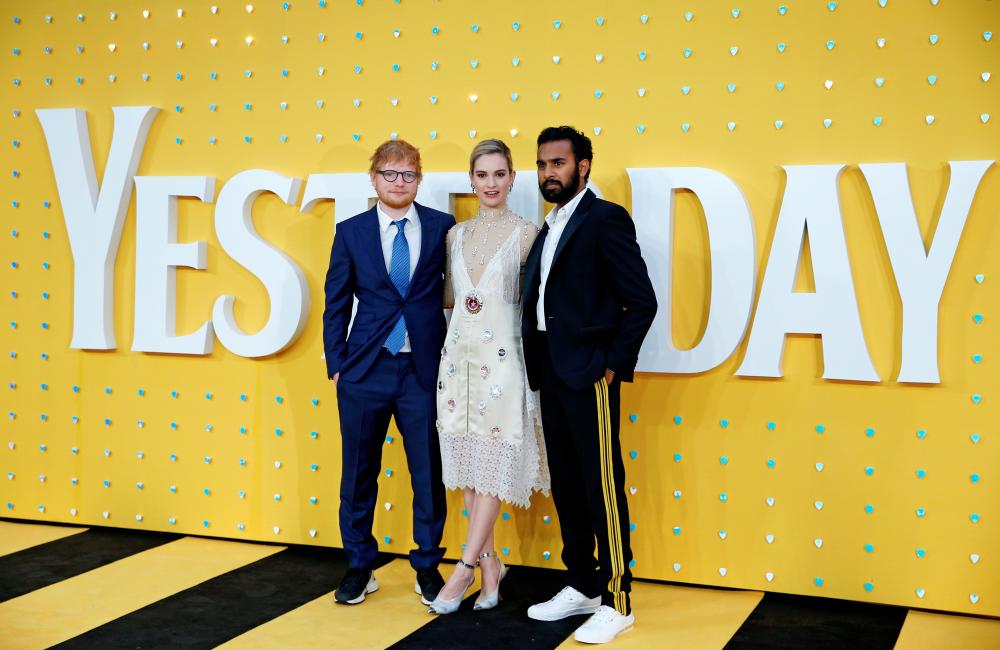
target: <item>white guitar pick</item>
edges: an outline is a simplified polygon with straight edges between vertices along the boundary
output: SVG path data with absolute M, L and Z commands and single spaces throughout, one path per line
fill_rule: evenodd
M 980 555 L 975 553 L 969 555 L 970 560 L 973 564 L 977 564 L 978 563 L 980 559 Z
M 821 538 L 817 538 L 815 539 L 814 540 L 814 545 L 818 548 L 822 548 L 824 542 Z
M 720 575 L 721 576 L 725 577 L 727 573 L 727 568 L 725 567 L 719 567 L 718 571 Z
M 675 572 L 679 572 L 681 569 L 681 564 L 677 562 L 673 563 L 672 567 Z
M 774 573 L 769 571 L 765 573 L 765 577 L 768 582 L 772 582 L 774 578 Z
M 774 535 L 769 533 L 769 534 L 765 535 L 765 539 L 768 544 L 773 544 L 774 540 Z

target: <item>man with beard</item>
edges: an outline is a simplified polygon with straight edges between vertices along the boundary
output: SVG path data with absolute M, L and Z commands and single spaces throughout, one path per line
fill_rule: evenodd
M 560 521 L 563 546 L 562 559 L 568 570 L 567 586 L 547 602 L 530 606 L 528 617 L 549 622 L 578 614 L 592 615 L 573 635 L 578 642 L 605 643 L 634 624 L 629 595 L 631 582 L 628 508 L 624 488 L 625 477 L 619 441 L 620 382 L 632 381 L 640 347 L 657 311 L 656 301 L 629 214 L 622 206 L 600 199 L 586 187 L 592 161 L 591 140 L 571 126 L 548 127 L 538 135 L 537 168 L 539 187 L 545 199 L 554 205 L 526 260 L 522 329 L 526 368 L 531 389 L 540 390 L 541 415 L 555 505 Z
M 413 491 L 413 535 L 418 547 L 410 552 L 410 562 L 417 574 L 415 590 L 425 605 L 432 603 L 444 583 L 437 567 L 444 553 L 441 543 L 446 512 L 436 420 L 436 386 L 439 356 L 447 328 L 443 311 L 443 277 L 446 235 L 456 220 L 450 215 L 414 203 L 421 175 L 420 155 L 416 148 L 400 139 L 383 143 L 371 157 L 370 177 L 379 199 L 376 207 L 337 224 L 325 286 L 326 303 L 323 318 L 324 345 L 328 377 L 336 383 L 342 442 L 342 473 L 340 491 L 340 531 L 350 567 L 334 594 L 337 603 L 358 604 L 379 587 L 373 573 L 378 547 L 372 532 L 382 448 L 391 416 L 401 432 Z M 355 297 L 358 302 L 349 337 L 348 328 Z

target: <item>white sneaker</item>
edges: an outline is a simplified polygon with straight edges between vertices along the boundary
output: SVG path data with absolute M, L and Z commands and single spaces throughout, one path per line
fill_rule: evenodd
M 580 614 L 592 614 L 599 609 L 601 597 L 589 598 L 572 587 L 566 586 L 550 600 L 543 603 L 533 605 L 526 610 L 529 618 L 541 621 L 553 621 Z
M 634 614 L 623 615 L 611 607 L 602 605 L 596 611 L 583 625 L 578 628 L 574 634 L 574 640 L 584 643 L 598 644 L 610 642 L 619 634 L 632 628 L 635 621 Z

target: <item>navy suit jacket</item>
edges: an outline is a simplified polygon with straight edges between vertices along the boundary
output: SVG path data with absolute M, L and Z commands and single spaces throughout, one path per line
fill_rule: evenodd
M 548 349 L 557 375 L 572 388 L 580 390 L 599 380 L 608 368 L 614 371 L 616 380 L 632 382 L 641 344 L 657 312 L 656 299 L 637 240 L 633 220 L 622 206 L 600 199 L 588 188 L 568 221 L 557 244 L 547 280 L 544 299 Z M 541 254 L 550 227 L 545 223 L 526 259 L 522 317 L 522 326 L 526 368 L 530 386 L 537 390 L 541 380 L 542 347 L 538 336 L 536 310 L 539 297 Z
M 406 296 L 401 296 L 389 278 L 383 255 L 376 207 L 337 224 L 325 285 L 325 306 L 323 318 L 324 346 L 328 378 L 340 372 L 340 380 L 355 382 L 362 380 L 374 361 L 400 315 L 404 315 L 418 381 L 424 389 L 433 390 L 436 383 L 440 353 L 446 333 L 446 322 L 443 311 L 443 283 L 446 253 L 446 235 L 456 221 L 451 215 L 414 203 L 420 221 L 421 235 L 420 255 Z M 355 296 L 359 303 L 349 338 L 347 332 Z

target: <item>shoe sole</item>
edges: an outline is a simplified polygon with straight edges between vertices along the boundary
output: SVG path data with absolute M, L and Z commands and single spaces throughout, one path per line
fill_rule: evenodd
M 599 644 L 608 643 L 612 641 L 619 636 L 626 633 L 630 631 L 634 628 L 634 623 L 614 634 L 616 635 L 610 639 L 604 640 L 591 641 L 585 640 L 578 638 L 574 635 L 574 640 L 580 643 L 595 644 Z
M 578 608 L 561 614 L 553 616 L 539 615 L 535 615 L 528 611 L 528 617 L 534 620 L 549 622 L 554 621 L 561 620 L 568 617 L 585 614 L 590 615 L 596 612 L 599 606 L 592 607 Z
M 419 587 L 419 583 L 415 583 L 414 592 L 421 597 L 420 600 L 421 603 L 426 606 L 430 606 L 433 601 L 426 598 L 423 594 Z
M 379 589 L 379 585 L 373 576 L 359 596 L 351 600 L 341 601 L 343 600 L 336 600 L 337 604 L 352 605 L 361 604 L 366 598 L 367 594 L 373 593 Z

